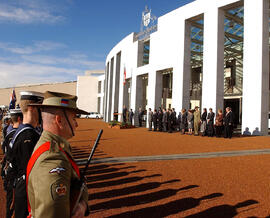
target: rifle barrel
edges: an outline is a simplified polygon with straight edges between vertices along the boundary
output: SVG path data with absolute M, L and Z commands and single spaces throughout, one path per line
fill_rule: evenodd
M 89 164 L 92 158 L 97 147 L 99 143 L 99 141 L 103 132 L 103 129 L 101 129 L 96 140 L 94 145 L 89 156 L 85 167 L 83 171 L 81 179 L 82 178 L 83 178 L 85 174 Z

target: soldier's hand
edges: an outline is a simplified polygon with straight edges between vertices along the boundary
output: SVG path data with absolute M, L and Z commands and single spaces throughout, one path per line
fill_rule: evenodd
M 87 206 L 84 200 L 80 200 L 80 201 L 76 207 L 74 211 L 74 213 L 73 213 L 71 218 L 80 218 L 84 217 L 85 212 L 87 208 Z

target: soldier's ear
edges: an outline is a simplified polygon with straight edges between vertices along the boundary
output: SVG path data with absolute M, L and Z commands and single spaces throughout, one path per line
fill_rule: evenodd
M 63 129 L 63 124 L 62 120 L 63 122 L 61 115 L 57 115 L 59 114 L 55 115 L 55 122 L 59 129 Z

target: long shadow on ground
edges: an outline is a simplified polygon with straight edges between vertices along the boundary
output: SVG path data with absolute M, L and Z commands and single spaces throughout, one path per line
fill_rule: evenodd
M 94 212 L 94 211 L 99 210 L 103 210 L 104 208 L 109 209 L 125 207 L 133 206 L 138 205 L 145 204 L 157 201 L 162 199 L 172 197 L 170 196 L 176 195 L 178 191 L 186 190 L 198 187 L 197 185 L 190 185 L 177 189 L 165 189 L 158 191 L 150 193 L 139 195 L 122 198 L 108 201 L 96 204 L 90 206 L 90 210 Z M 220 196 L 222 195 L 221 193 Z
M 159 187 L 164 184 L 168 184 L 176 182 L 178 182 L 181 180 L 169 180 L 171 181 L 161 182 L 150 182 L 132 186 L 127 187 L 123 188 L 106 191 L 96 193 L 88 195 L 90 200 L 97 199 L 99 199 L 112 198 L 116 196 L 119 197 L 119 196 L 128 195 L 132 194 L 146 191 L 154 189 Z
M 200 198 L 185 198 L 169 202 L 169 203 L 164 204 L 156 206 L 149 207 L 123 213 L 111 216 L 109 217 L 122 217 L 120 218 L 127 217 L 156 217 L 154 218 L 165 217 L 171 215 L 176 214 L 183 211 L 191 209 L 198 206 L 202 200 L 210 199 L 220 197 L 224 195 L 221 193 L 214 193 L 209 195 L 203 196 Z
M 254 204 L 258 204 L 259 202 L 255 200 L 245 200 L 247 201 L 240 202 L 235 205 L 230 205 L 226 204 L 213 207 L 210 208 L 201 212 L 188 216 L 186 217 L 191 218 L 212 218 L 216 217 L 229 218 L 236 216 L 238 214 L 237 209 L 249 206 Z
M 86 187 L 91 188 L 103 188 L 111 186 L 116 186 L 140 181 L 146 178 L 162 177 L 161 176 L 163 175 L 159 174 L 151 174 L 153 175 L 145 176 L 137 176 L 125 178 L 122 178 L 117 180 L 102 182 L 95 183 L 91 184 L 92 183 L 86 185 L 88 186 Z

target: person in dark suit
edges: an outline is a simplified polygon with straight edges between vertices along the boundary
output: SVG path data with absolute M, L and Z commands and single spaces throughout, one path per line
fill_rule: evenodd
M 186 109 L 182 109 L 181 112 L 181 119 L 180 126 L 180 130 L 182 134 L 185 134 L 186 129 L 187 125 L 187 116 Z
M 156 109 L 154 109 L 153 115 L 153 119 L 154 131 L 157 131 L 157 126 L 158 114 Z
M 177 125 L 180 132 L 181 132 L 181 126 L 180 128 L 181 120 L 181 112 L 179 112 L 177 119 Z
M 168 109 L 168 132 L 171 133 L 172 133 L 172 131 L 174 120 L 174 114 L 172 110 L 170 109 Z
M 190 108 L 190 110 L 188 110 L 187 120 L 188 126 L 188 134 L 191 135 L 192 135 L 192 133 L 194 126 L 194 117 L 193 112 Z
M 173 120 L 172 129 L 175 130 L 176 129 L 177 121 L 177 115 L 175 109 L 176 108 L 172 108 Z
M 217 114 L 216 116 L 215 123 L 216 133 L 216 137 L 221 137 L 223 130 L 223 114 L 221 109 L 219 109 Z
M 226 109 L 226 113 L 224 117 L 224 125 L 225 129 L 224 134 L 224 138 L 230 138 L 232 137 L 233 127 L 233 114 L 230 108 L 228 106 Z
M 126 123 L 127 119 L 127 109 L 125 105 L 123 107 L 122 114 L 123 118 L 123 122 Z
M 168 114 L 166 110 L 164 108 L 163 110 L 163 115 L 162 119 L 163 129 L 164 132 L 167 132 L 168 116 Z
M 143 112 L 140 106 L 138 113 L 138 115 L 139 127 L 143 127 L 142 126 Z
M 148 119 L 149 129 L 147 130 L 152 131 L 152 127 L 153 117 L 153 113 L 150 107 L 149 110 L 148 115 Z
M 201 130 L 202 136 L 206 136 L 207 134 L 207 130 L 206 132 L 207 126 L 207 118 L 206 120 L 207 116 L 207 109 L 205 108 L 203 108 L 203 112 L 201 118 Z
M 158 113 L 158 129 L 161 133 L 163 128 L 162 125 L 163 113 L 161 108 L 159 108 Z
M 133 118 L 134 114 L 132 109 L 130 109 L 129 114 L 129 120 L 131 126 L 133 122 Z
M 212 108 L 209 108 L 209 112 L 207 116 L 207 133 L 208 137 L 213 137 L 214 135 L 214 122 L 215 114 L 212 110 Z

